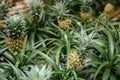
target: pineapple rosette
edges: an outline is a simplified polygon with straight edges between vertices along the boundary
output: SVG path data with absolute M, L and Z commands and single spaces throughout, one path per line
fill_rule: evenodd
M 30 1 L 32 2 L 28 5 L 29 11 L 30 21 L 33 23 L 39 23 L 42 19 L 42 17 L 43 19 L 45 14 L 44 10 L 45 4 L 44 6 L 44 1 L 40 0 L 36 0 L 34 1 Z
M 21 17 L 17 15 L 14 15 L 8 18 L 5 18 L 5 23 L 4 21 L 5 24 L 3 32 L 5 33 L 6 37 L 6 43 L 9 48 L 14 54 L 15 56 L 18 52 L 19 53 L 22 51 L 24 43 L 24 34 L 25 26 L 25 22 L 22 17 Z
M 2 0 L 0 3 L 0 30 L 3 30 L 4 22 L 4 18 L 6 15 L 8 11 L 9 6 L 10 7 L 5 1 L 6 0 Z

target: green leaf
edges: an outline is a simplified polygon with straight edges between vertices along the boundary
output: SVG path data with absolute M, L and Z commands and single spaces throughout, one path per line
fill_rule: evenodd
M 12 68 L 18 80 L 19 80 L 23 77 L 22 76 L 18 68 L 16 68 L 13 64 L 8 61 L 8 62 Z
M 113 60 L 114 50 L 114 43 L 113 38 L 110 32 L 107 31 L 106 33 L 108 37 L 109 45 L 109 56 L 110 60 Z
M 74 76 L 75 80 L 78 80 L 78 78 L 76 73 L 73 69 L 72 72 Z
M 44 53 L 38 50 L 32 49 L 31 50 L 35 53 L 41 55 L 42 57 L 46 59 L 46 61 L 47 61 L 51 64 L 52 64 L 53 67 L 57 70 L 59 70 L 59 68 L 55 62 L 48 56 Z
M 115 75 L 111 73 L 110 78 L 110 80 L 117 80 L 116 76 Z
M 8 48 L 9 47 L 4 47 L 6 48 L 0 49 L 0 54 L 2 54 L 2 52 L 6 51 Z
M 66 33 L 62 34 L 64 35 L 64 37 L 66 49 L 67 58 L 68 58 L 68 57 L 70 49 L 70 42 L 68 38 L 68 34 Z M 67 63 L 66 64 L 68 69 L 69 64 L 68 59 L 67 59 Z
M 55 60 L 56 58 L 56 63 L 58 66 L 59 62 L 60 54 L 62 47 L 63 46 L 59 46 L 56 50 L 55 53 L 56 53 Z
M 98 74 L 101 70 L 101 69 L 107 65 L 108 64 L 110 63 L 108 62 L 105 62 L 101 63 L 96 72 L 94 78 L 94 80 L 96 80 L 96 78 Z
M 5 52 L 3 54 L 10 62 L 14 63 L 15 62 L 15 58 L 13 57 L 11 53 Z
M 2 72 L 0 72 L 0 77 L 4 77 L 4 78 L 9 76 L 12 72 L 12 69 L 8 68 L 9 69 L 6 69 Z
M 94 43 L 95 44 L 92 44 L 94 48 L 96 48 L 107 61 L 108 59 L 108 57 L 106 51 L 105 52 L 104 47 L 102 47 L 98 44 Z
M 108 80 L 110 76 L 110 69 L 108 67 L 104 72 L 102 78 L 102 80 Z

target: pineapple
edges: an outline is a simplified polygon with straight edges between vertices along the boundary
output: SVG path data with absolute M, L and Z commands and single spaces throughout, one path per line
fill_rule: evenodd
M 8 11 L 7 16 L 11 16 L 15 14 L 28 12 L 28 10 L 27 3 L 26 3 L 22 0 L 17 0 L 19 1 L 14 1 L 14 5 L 10 8 L 9 9 L 9 13 Z
M 84 66 L 85 61 L 85 57 L 84 56 L 80 56 L 76 50 L 71 50 L 68 57 L 69 61 L 69 64 L 71 68 L 76 68 L 74 69 L 78 68 L 82 68 L 83 64 Z
M 25 21 L 22 19 L 23 18 L 17 15 L 13 15 L 15 16 L 12 16 L 8 18 L 5 19 L 5 25 L 4 30 L 3 30 L 6 36 L 6 43 L 7 45 L 10 49 L 15 55 L 18 53 L 20 53 L 23 47 L 24 41 L 24 35 L 25 25 Z
M 81 20 L 82 20 L 85 21 L 83 20 L 88 21 L 92 21 L 92 13 L 88 12 L 80 12 L 80 16 Z
M 67 17 L 66 16 L 65 20 L 58 20 L 58 24 L 61 28 L 65 29 L 69 29 L 70 26 L 72 21 L 71 18 Z
M 31 23 L 32 22 L 38 22 L 36 23 L 40 22 L 45 13 L 44 12 L 44 6 L 45 6 L 43 1 L 41 0 L 36 0 L 32 2 L 31 3 L 29 6 L 29 10 Z
M 2 20 L 1 22 L 0 20 L 0 30 L 2 30 L 4 25 Z
M 107 14 L 110 14 L 114 9 L 114 5 L 109 3 L 107 3 L 104 8 L 104 12 Z

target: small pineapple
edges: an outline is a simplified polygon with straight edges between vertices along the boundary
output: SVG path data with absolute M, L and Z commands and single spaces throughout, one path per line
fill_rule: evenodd
M 8 8 L 11 7 L 4 1 L 6 0 L 2 0 L 0 3 L 0 20 L 3 20 L 7 13 L 8 12 Z
M 86 21 L 92 21 L 92 13 L 88 12 L 80 12 L 80 16 L 81 20 Z
M 67 17 L 63 20 L 58 20 L 58 24 L 61 28 L 65 29 L 69 29 L 72 22 L 71 18 Z
M 74 69 L 79 68 L 80 68 L 84 65 L 85 61 L 85 57 L 84 56 L 80 56 L 77 52 L 76 50 L 71 50 L 71 51 L 68 57 L 69 61 L 69 64 L 71 68 L 76 68 Z
M 21 16 L 16 15 L 12 16 L 8 18 L 5 19 L 5 23 L 4 32 L 6 36 L 6 43 L 10 49 L 14 54 L 20 53 L 23 47 L 24 41 L 24 33 L 25 25 L 25 21 L 21 19 L 23 18 L 19 17 Z
M 43 17 L 45 13 L 44 12 L 44 6 L 45 6 L 43 1 L 41 0 L 36 0 L 32 2 L 31 3 L 29 6 L 29 10 L 31 23 L 32 22 L 38 22 L 36 23 L 40 22 Z
M 6 15 L 8 11 L 9 5 L 4 1 L 6 0 L 2 0 L 0 3 L 0 30 L 4 29 L 3 28 L 4 23 L 3 22 L 4 18 Z
M 0 20 L 0 30 L 2 30 L 4 25 L 2 20 L 1 22 Z
M 118 29 L 120 32 L 120 24 L 118 24 Z
M 104 8 L 104 12 L 107 14 L 110 14 L 114 9 L 115 8 L 113 4 L 107 3 Z
M 44 2 L 43 6 L 44 8 L 48 8 L 49 4 L 48 2 Z

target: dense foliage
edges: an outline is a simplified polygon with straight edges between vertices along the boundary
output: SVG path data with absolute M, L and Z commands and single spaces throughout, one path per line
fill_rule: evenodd
M 21 4 L 19 0 L 18 1 L 20 4 L 18 5 L 17 1 L 18 0 L 13 0 L 12 4 L 6 0 L 2 0 L 0 3 L 0 80 L 119 80 L 120 76 L 120 23 L 116 20 L 111 20 L 111 15 L 114 11 L 120 2 L 119 0 L 29 0 L 29 3 Z M 20 11 L 18 6 L 23 6 L 24 4 L 27 8 Z

